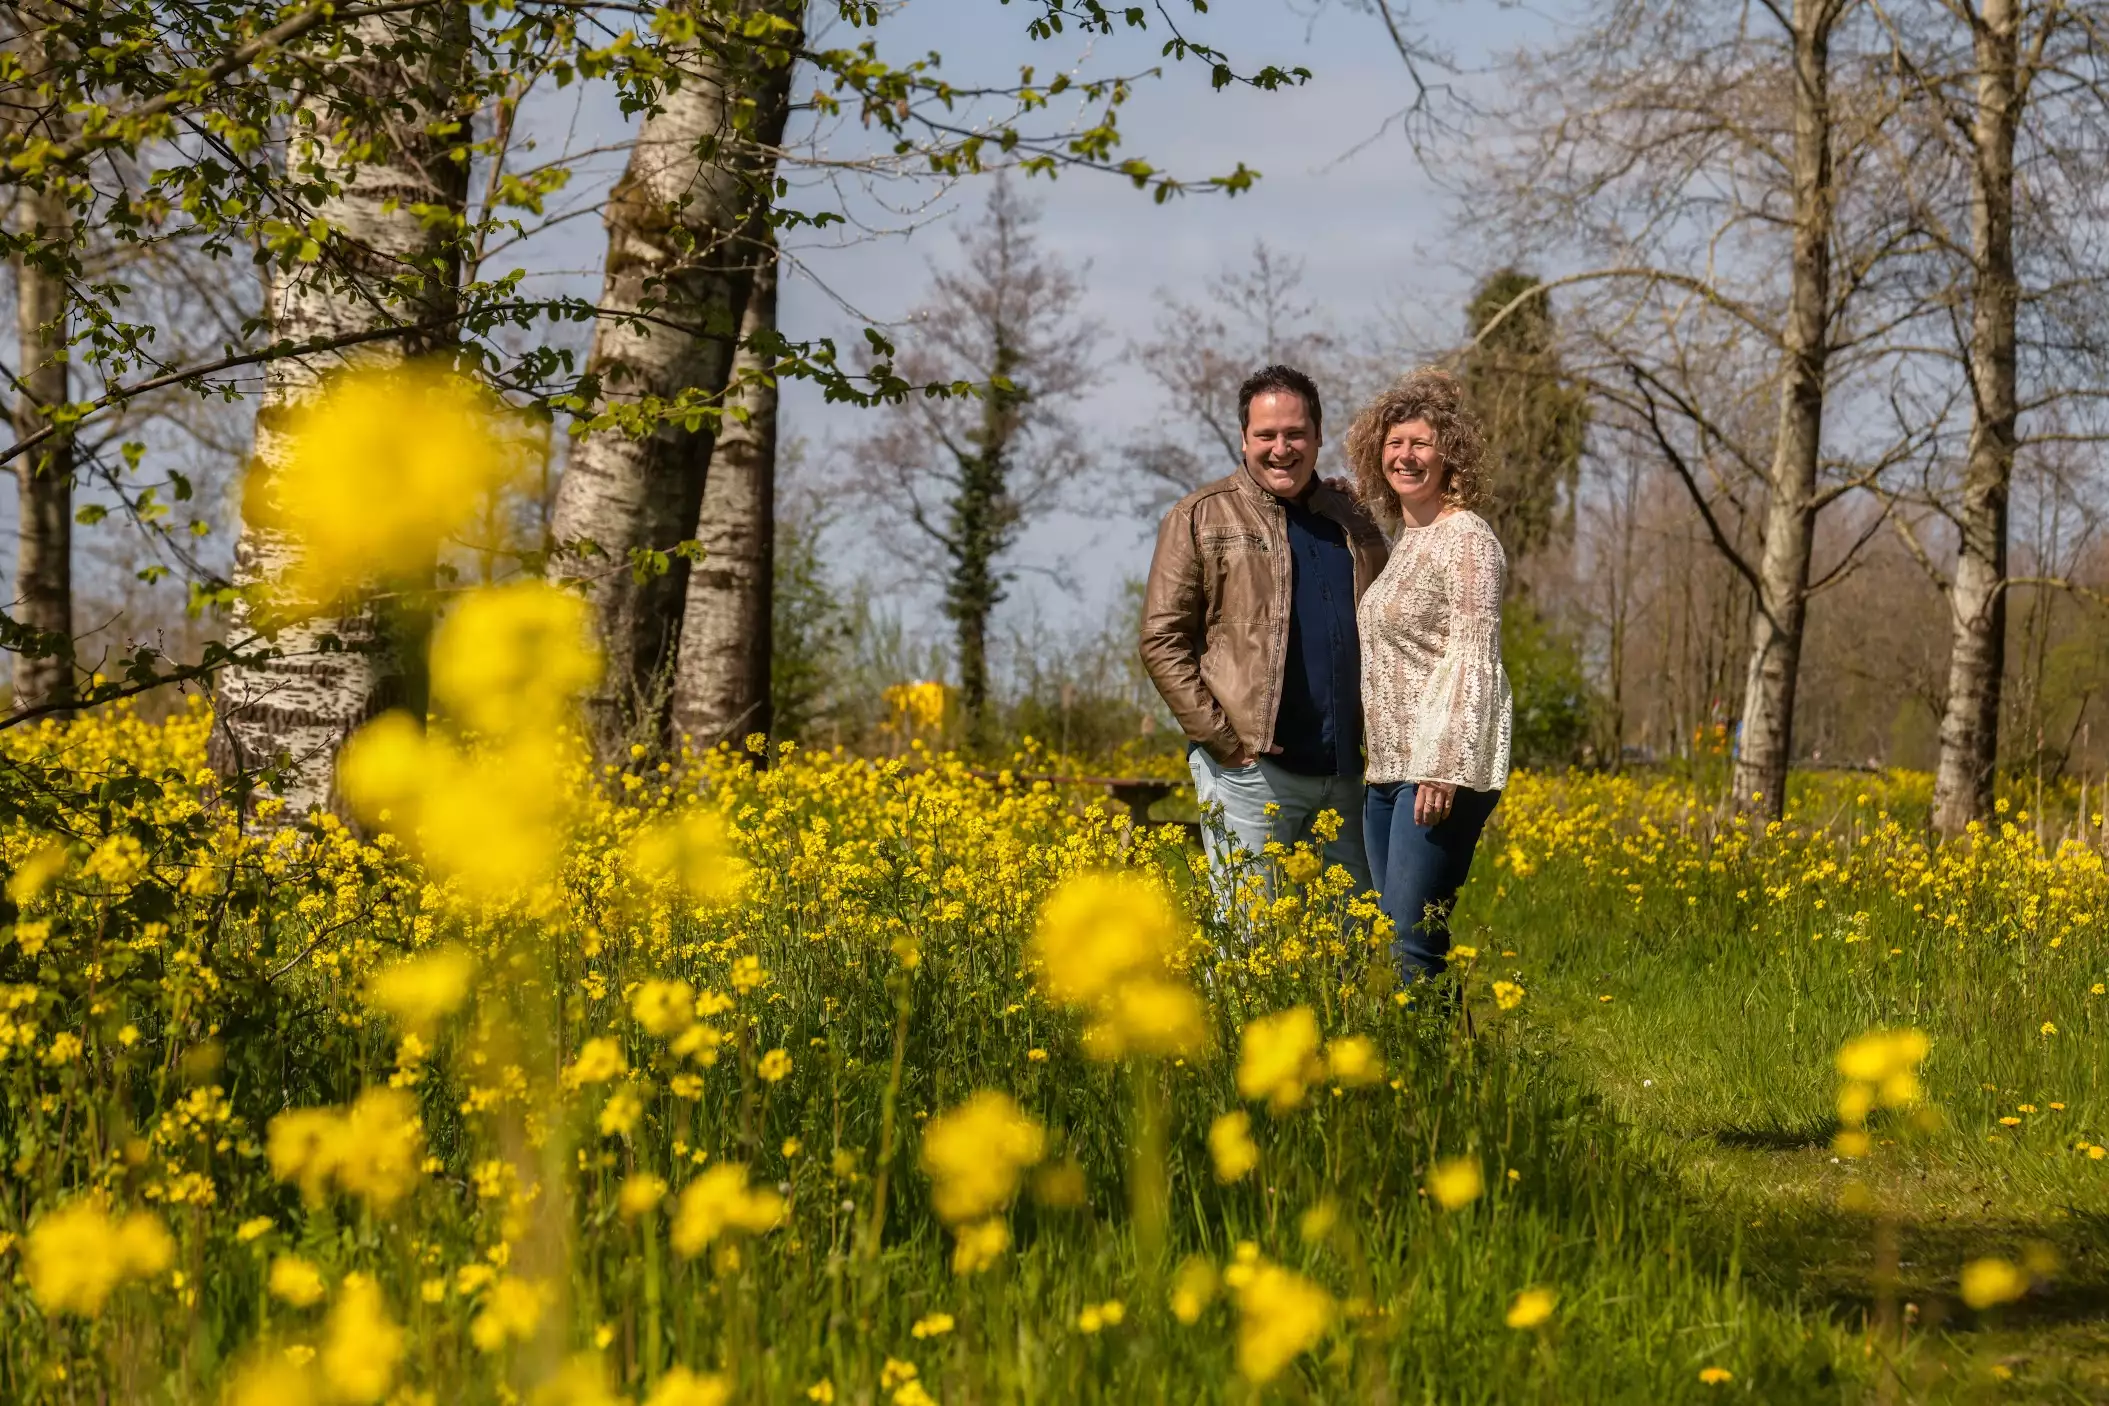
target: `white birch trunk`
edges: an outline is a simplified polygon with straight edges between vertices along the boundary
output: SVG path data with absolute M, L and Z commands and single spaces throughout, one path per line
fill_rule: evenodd
M 444 6 L 421 19 L 419 12 L 364 18 L 356 28 L 366 54 L 345 59 L 349 86 L 367 103 L 404 104 L 385 125 L 385 140 L 354 162 L 348 148 L 376 137 L 372 125 L 315 96 L 301 104 L 315 125 L 292 141 L 288 164 L 311 167 L 336 188 L 313 212 L 331 231 L 322 259 L 274 275 L 268 303 L 275 337 L 319 346 L 394 325 L 419 331 L 269 362 L 255 434 L 255 463 L 266 475 L 283 463 L 286 417 L 314 397 L 325 375 L 343 366 L 393 364 L 453 343 L 458 335 L 445 321 L 455 306 L 459 253 L 449 230 L 430 227 L 412 211 L 419 204 L 461 211 L 466 205 L 466 163 L 449 158 L 461 138 L 431 137 L 423 128 L 440 113 L 415 106 L 412 93 L 447 90 L 466 38 L 467 9 Z M 284 628 L 271 640 L 274 656 L 258 666 L 227 669 L 218 678 L 212 758 L 223 775 L 281 763 L 286 820 L 296 820 L 313 808 L 338 809 L 332 769 L 337 750 L 356 727 L 389 707 L 404 706 L 422 718 L 425 708 L 420 641 L 392 640 L 374 611 L 347 616 L 317 616 Z M 279 532 L 245 521 L 236 553 L 235 584 L 246 587 L 279 581 L 297 559 L 297 544 Z M 239 646 L 257 628 L 246 602 L 234 610 L 228 638 Z M 374 50 L 407 44 L 419 72 Z
M 1830 308 L 1830 253 L 1832 214 L 1832 126 L 1829 96 L 1829 39 L 1839 0 L 1793 0 L 1794 95 L 1793 243 L 1789 300 L 1783 329 L 1780 409 L 1765 512 L 1758 589 L 1732 785 L 1734 807 L 1772 817 L 1781 815 L 1791 751 L 1796 689 L 1806 616 L 1828 353 L 1826 324 Z
M 1985 0 L 1974 24 L 1977 98 L 1971 136 L 1973 299 L 1969 370 L 1973 391 L 1973 420 L 1959 511 L 1960 549 L 1950 595 L 1951 651 L 1934 792 L 1934 824 L 1950 837 L 1992 812 L 2005 649 L 2009 495 L 2018 433 L 2017 330 L 2019 295 L 2013 253 L 2014 155 L 2020 112 L 2016 0 Z
M 775 330 L 777 302 L 777 267 L 773 245 L 755 272 L 742 323 L 742 347 L 735 360 L 735 379 L 749 378 L 733 403 L 746 417 L 727 417 L 713 449 L 695 536 L 704 551 L 703 561 L 690 569 L 673 688 L 673 722 L 677 735 L 688 737 L 698 749 L 771 729 L 770 684 L 774 514 L 778 395 L 773 380 L 750 379 L 764 364 L 750 352 L 755 332 Z
M 779 141 L 788 100 L 788 52 L 735 48 L 738 61 L 698 47 L 682 62 L 688 76 L 645 121 L 606 212 L 608 243 L 601 308 L 587 369 L 610 404 L 644 410 L 688 392 L 712 401 L 723 395 L 730 376 L 755 258 L 749 222 L 767 201 L 768 161 L 755 148 Z M 695 532 L 712 450 L 712 432 L 701 423 L 664 422 L 640 436 L 613 426 L 576 440 L 553 506 L 552 531 L 561 553 L 557 569 L 583 580 L 607 658 L 603 681 L 586 700 L 589 731 L 598 755 L 611 760 L 632 744 L 667 741 L 674 670 L 689 572 L 678 556 L 662 575 L 632 572 L 633 553 L 670 550 Z M 735 116 L 743 102 L 755 104 L 752 128 L 736 131 Z M 573 550 L 582 538 L 597 551 Z
M 18 487 L 17 559 L 11 613 L 19 624 L 44 636 L 34 649 L 15 655 L 12 704 L 16 709 L 62 703 L 73 697 L 75 680 L 72 650 L 71 541 L 74 457 L 72 435 L 59 433 L 11 465 Z M 46 428 L 49 410 L 70 400 L 67 362 L 68 294 L 63 276 L 19 255 L 14 261 L 16 276 L 19 375 L 12 419 L 18 440 Z M 45 246 L 63 248 L 74 224 L 66 200 L 55 190 L 23 190 L 18 197 L 21 226 Z

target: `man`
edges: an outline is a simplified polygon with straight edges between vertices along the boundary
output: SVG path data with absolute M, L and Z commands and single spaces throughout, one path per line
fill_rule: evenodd
M 1362 837 L 1363 769 L 1357 601 L 1383 568 L 1388 548 L 1373 521 L 1349 495 L 1316 478 L 1316 459 L 1323 442 L 1321 398 L 1308 375 L 1271 365 L 1245 380 L 1239 395 L 1243 464 L 1240 470 L 1181 499 L 1162 522 L 1146 588 L 1140 647 L 1146 670 L 1189 739 L 1189 761 L 1200 803 L 1220 806 L 1229 841 L 1257 856 L 1269 838 L 1289 846 L 1311 837 L 1314 819 L 1328 809 L 1340 817 L 1338 836 L 1324 845 L 1325 858 L 1348 868 L 1360 892 L 1371 886 Z M 1223 840 L 1210 832 L 1211 858 L 1223 865 Z

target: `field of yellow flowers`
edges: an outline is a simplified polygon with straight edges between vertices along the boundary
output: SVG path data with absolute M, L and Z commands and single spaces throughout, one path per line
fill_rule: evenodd
M 1694 781 L 1518 777 L 1459 917 L 1462 1002 L 1391 983 L 1381 915 L 1307 851 L 1262 856 L 1235 882 L 1214 881 L 1178 827 L 1141 828 L 1078 791 L 1032 778 L 1042 755 L 995 774 L 916 745 L 880 760 L 751 739 L 746 749 L 589 763 L 572 703 L 600 667 L 577 596 L 524 578 L 457 592 L 430 643 L 431 722 L 388 713 L 350 739 L 336 775 L 356 828 L 245 802 L 207 768 L 202 705 L 156 723 L 116 706 L 0 736 L 0 1315 L 0 1401 L 285 1406 L 1162 1401 L 1581 1402 L 1967 1400 L 1989 1392 L 2100 1395 L 2105 1161 L 2099 1030 L 2109 890 L 2095 849 L 2047 847 L 2024 821 L 1936 850 L 1908 828 L 1909 778 L 1848 799 L 1817 787 L 1776 831 L 1720 820 Z M 423 562 L 509 468 L 390 443 L 475 443 L 487 405 L 418 371 L 323 403 L 274 500 L 310 555 L 285 611 L 325 605 L 375 561 Z M 351 525 L 420 541 L 345 540 L 344 480 L 394 466 L 390 520 Z
M 0 1396 L 22 1401 L 609 1401 L 1530 1400 L 1859 1399 L 1894 1373 L 1916 1394 L 1976 1387 L 1975 1367 L 1924 1348 L 1964 1324 L 1960 1282 L 1863 1288 L 1898 1301 L 1886 1334 L 1765 1264 L 1763 1219 L 1795 1208 L 1753 1191 L 1732 1215 L 1643 1132 L 1807 1148 L 1803 1212 L 1842 1216 L 1825 1251 L 1839 1267 L 1876 1253 L 1899 1185 L 1926 1171 L 2016 1205 L 2068 1210 L 2067 1247 L 1989 1231 L 1942 1275 L 2004 1273 L 1986 1311 L 2023 1312 L 2079 1260 L 2104 1204 L 2100 1072 L 2103 867 L 2091 850 L 2045 854 L 2021 831 L 1936 853 L 1865 803 L 1847 825 L 1759 834 L 1702 824 L 1688 791 L 1619 780 L 1519 778 L 1467 904 L 1469 1026 L 1389 989 L 1369 909 L 1296 854 L 1272 894 L 1249 881 L 1223 916 L 1176 831 L 1143 831 L 1047 784 L 985 778 L 928 753 L 876 762 L 785 747 L 765 770 L 728 751 L 599 774 L 561 753 L 566 822 L 545 882 L 496 892 L 480 859 L 441 881 L 392 837 L 245 828 L 215 803 L 200 709 L 155 726 L 116 711 L 12 738 L 18 768 L 76 779 L 81 806 L 9 834 L 4 995 L 7 1319 Z M 1834 1053 L 1861 1030 L 1922 1030 L 1925 1090 L 1841 1124 Z M 1595 1086 L 1558 1063 L 1568 1045 L 1628 1060 Z

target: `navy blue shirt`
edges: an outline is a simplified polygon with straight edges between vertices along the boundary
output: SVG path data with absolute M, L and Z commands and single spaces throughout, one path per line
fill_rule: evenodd
M 1359 641 L 1355 612 L 1354 563 L 1344 526 L 1296 501 L 1281 500 L 1285 509 L 1292 579 L 1292 601 L 1281 696 L 1273 740 L 1282 749 L 1270 759 L 1288 770 L 1307 775 L 1359 775 L 1362 768 L 1362 725 Z

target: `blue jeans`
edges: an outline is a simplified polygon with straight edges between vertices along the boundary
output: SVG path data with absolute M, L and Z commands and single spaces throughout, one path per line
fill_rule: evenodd
M 1448 918 L 1458 892 L 1467 878 L 1478 839 L 1501 796 L 1498 791 L 1456 790 L 1450 815 L 1430 827 L 1414 821 L 1415 782 L 1376 783 L 1368 787 L 1364 815 L 1366 845 L 1380 897 L 1380 908 L 1395 924 L 1393 953 L 1403 983 L 1445 971 L 1450 942 Z
M 1356 817 L 1363 804 L 1363 788 L 1358 776 L 1308 776 L 1286 770 L 1266 758 L 1237 770 L 1223 767 L 1203 747 L 1189 747 L 1189 766 L 1195 782 L 1197 802 L 1205 809 L 1212 804 L 1221 807 L 1221 828 L 1204 823 L 1204 834 L 1212 866 L 1227 897 L 1230 866 L 1226 848 L 1235 845 L 1257 858 L 1270 838 L 1288 847 L 1313 838 L 1311 823 L 1322 810 L 1332 809 L 1342 822 L 1336 839 L 1323 845 L 1325 862 L 1344 866 L 1353 877 L 1358 894 L 1372 888 L 1370 869 Z M 1265 813 L 1269 803 L 1278 808 L 1272 817 Z

